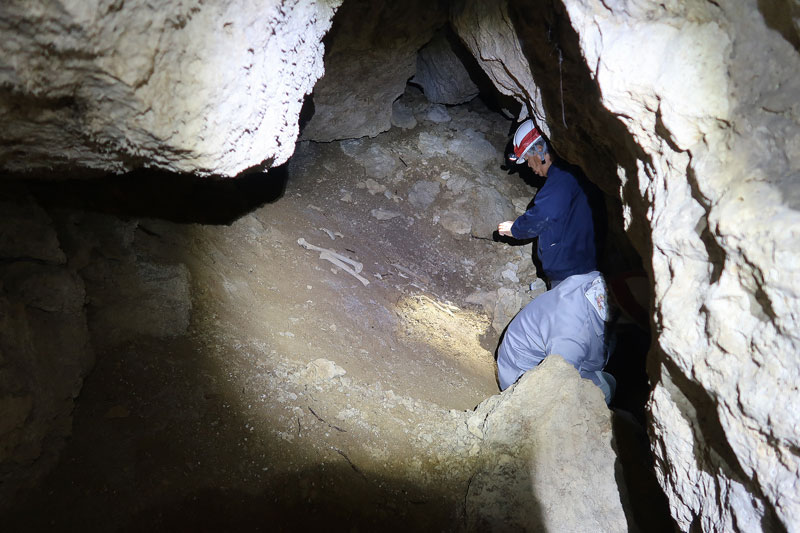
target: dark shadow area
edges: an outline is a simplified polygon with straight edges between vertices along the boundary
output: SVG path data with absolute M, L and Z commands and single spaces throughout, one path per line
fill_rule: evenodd
M 637 422 L 643 426 L 647 423 L 645 406 L 651 389 L 646 371 L 646 360 L 651 341 L 649 332 L 631 324 L 617 324 L 615 328 L 615 334 L 616 344 L 605 370 L 614 376 L 617 382 L 615 395 L 610 405 L 611 409 L 621 409 L 631 414 Z
M 345 531 L 432 531 L 465 530 L 465 509 L 449 495 L 422 490 L 400 479 L 388 479 L 360 475 L 345 464 L 320 466 L 292 475 L 283 474 L 274 478 L 263 492 L 251 493 L 238 488 L 212 487 L 191 491 L 171 501 L 133 510 L 131 515 L 123 520 L 103 521 L 104 512 L 93 515 L 89 510 L 76 507 L 74 516 L 59 516 L 56 521 L 51 513 L 36 511 L 14 514 L 4 522 L 9 531 L 112 531 L 122 533 L 147 532 L 204 532 Z
M 654 463 L 650 450 L 648 437 L 643 427 L 627 411 L 616 410 L 612 413 L 613 445 L 618 457 L 615 466 L 615 475 L 620 492 L 630 531 L 653 532 L 673 532 L 677 530 L 671 518 L 668 501 L 657 481 L 654 471 Z
M 305 127 L 313 117 L 316 111 L 313 96 L 313 92 L 310 94 L 306 95 L 298 118 L 299 132 L 299 136 L 302 136 L 302 133 Z
M 87 378 L 76 404 L 73 433 L 58 464 L 36 487 L 18 493 L 16 503 L 0 517 L 4 531 L 177 532 L 304 531 L 441 531 L 466 529 L 468 482 L 459 487 L 421 488 L 398 472 L 396 477 L 375 474 L 362 466 L 359 447 L 348 441 L 351 428 L 345 424 L 332 436 L 322 438 L 310 427 L 298 420 L 296 440 L 287 442 L 270 429 L 283 425 L 271 415 L 257 418 L 260 427 L 254 432 L 247 430 L 254 418 L 245 414 L 249 389 L 230 386 L 224 378 L 242 357 L 232 348 L 222 358 L 211 355 L 208 347 L 193 339 L 162 340 L 145 338 L 98 355 L 97 366 Z M 313 405 L 322 414 L 324 405 Z
M 148 169 L 137 170 L 123 175 L 86 180 L 43 181 L 25 180 L 24 184 L 43 206 L 50 208 L 71 208 L 125 217 L 156 218 L 180 223 L 219 224 L 229 224 L 261 206 L 278 200 L 284 193 L 288 177 L 285 165 L 264 171 L 259 168 L 244 172 L 234 178 L 200 178 L 195 176 Z
M 762 16 L 767 26 L 776 31 L 800 54 L 800 36 L 794 22 L 800 15 L 800 6 L 791 0 L 758 0 L 758 9 Z

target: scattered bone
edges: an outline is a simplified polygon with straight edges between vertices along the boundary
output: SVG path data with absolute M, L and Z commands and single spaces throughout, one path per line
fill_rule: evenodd
M 356 273 L 360 273 L 364 266 L 359 262 L 342 255 L 332 250 L 316 246 L 309 243 L 303 238 L 299 238 L 297 242 L 300 246 L 310 250 L 328 254 L 339 259 L 339 260 L 350 264 Z
M 390 220 L 390 219 L 402 216 L 401 213 L 396 212 L 382 209 L 374 209 L 370 211 L 372 216 L 379 220 Z
M 345 236 L 339 232 L 334 232 L 326 228 L 319 228 L 320 230 L 324 232 L 333 240 L 337 237 L 343 238 Z
M 392 263 L 391 266 L 395 267 L 399 272 L 398 272 L 401 276 L 402 277 L 408 279 L 409 276 L 416 278 L 418 277 L 416 274 L 407 268 L 401 265 L 396 263 Z M 404 273 L 408 275 L 403 275 Z
M 326 252 L 322 252 L 320 255 L 320 259 L 326 260 L 330 262 L 359 280 L 365 286 L 369 284 L 368 280 L 361 276 L 348 266 L 336 257 Z
M 425 295 L 418 295 L 417 297 L 420 301 L 424 301 L 432 305 L 436 308 L 450 315 L 450 316 L 454 316 L 453 311 L 460 311 L 460 308 L 447 302 L 443 303 L 436 301 Z
M 353 260 L 334 251 L 316 246 L 309 243 L 303 238 L 299 238 L 297 242 L 300 246 L 310 250 L 320 252 L 320 259 L 327 260 L 357 279 L 365 286 L 369 284 L 368 280 L 358 274 L 363 270 L 363 266 L 360 262 Z

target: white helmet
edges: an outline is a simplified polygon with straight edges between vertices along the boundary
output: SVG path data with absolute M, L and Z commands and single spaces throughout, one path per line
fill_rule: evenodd
M 545 141 L 531 119 L 528 119 L 521 124 L 516 131 L 514 137 L 513 148 L 514 152 L 507 157 L 518 164 L 526 163 L 524 157 L 530 149 L 536 145 L 536 152 L 542 157 L 547 151 Z

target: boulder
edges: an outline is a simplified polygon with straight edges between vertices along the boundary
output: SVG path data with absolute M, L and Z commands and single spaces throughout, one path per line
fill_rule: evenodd
M 434 103 L 454 105 L 464 103 L 469 101 L 478 95 L 479 89 L 471 79 L 467 70 L 453 48 L 447 34 L 440 32 L 427 44 L 418 53 L 416 64 L 416 73 L 410 81 L 421 87 L 429 101 Z
M 468 531 L 627 531 L 628 525 L 615 478 L 617 457 L 614 450 L 611 412 L 606 407 L 602 393 L 591 381 L 580 378 L 577 370 L 559 356 L 553 355 L 527 373 L 512 387 L 478 406 L 466 423 L 471 433 L 481 438 L 478 466 L 469 483 L 465 499 Z

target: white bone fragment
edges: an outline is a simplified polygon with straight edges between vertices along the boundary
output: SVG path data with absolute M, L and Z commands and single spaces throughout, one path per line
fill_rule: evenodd
M 365 286 L 369 284 L 368 280 L 358 274 L 364 269 L 362 264 L 349 258 L 330 250 L 313 245 L 307 242 L 304 238 L 300 238 L 297 242 L 300 246 L 310 250 L 320 252 L 320 259 L 327 260 L 357 279 Z
M 360 281 L 365 286 L 369 284 L 369 281 L 355 272 L 352 268 L 341 261 L 336 257 L 327 252 L 320 252 L 320 258 L 328 261 L 332 263 L 338 267 L 351 275 Z
M 363 270 L 363 264 L 357 261 L 353 260 L 334 251 L 329 249 L 318 247 L 307 242 L 304 238 L 300 238 L 297 242 L 301 246 L 307 249 L 319 252 L 326 252 L 346 263 L 350 264 L 357 274 Z

